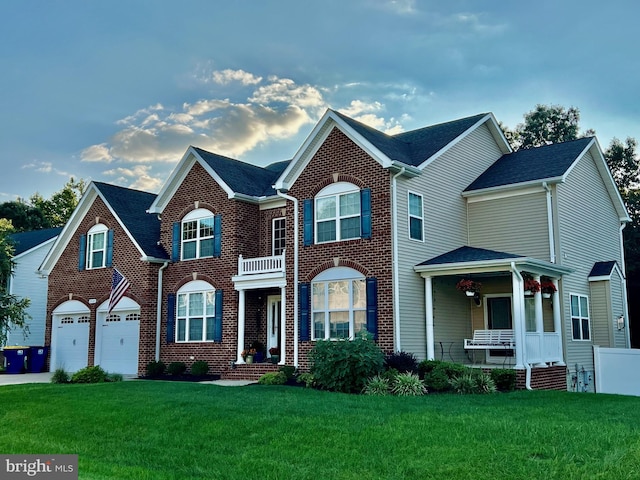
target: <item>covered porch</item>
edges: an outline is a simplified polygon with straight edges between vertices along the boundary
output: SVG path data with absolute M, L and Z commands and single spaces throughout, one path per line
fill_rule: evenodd
M 562 308 L 559 288 L 562 275 L 570 273 L 568 269 L 542 260 L 472 247 L 462 247 L 414 266 L 424 280 L 426 345 L 426 358 L 446 360 L 486 367 L 506 367 L 518 370 L 533 367 L 564 366 L 562 338 Z M 544 291 L 538 287 L 545 285 Z M 533 285 L 532 291 L 526 290 Z

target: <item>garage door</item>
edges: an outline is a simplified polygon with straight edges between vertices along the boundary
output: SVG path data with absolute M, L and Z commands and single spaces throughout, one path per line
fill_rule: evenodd
M 140 316 L 139 311 L 129 311 L 115 312 L 108 315 L 98 315 L 103 320 L 98 322 L 98 326 L 96 334 L 97 343 L 96 347 L 96 364 L 100 365 L 106 372 L 125 374 L 137 374 L 138 368 L 139 335 L 140 327 Z
M 61 368 L 68 372 L 74 372 L 87 366 L 88 362 L 89 331 L 90 319 L 88 315 L 67 315 L 63 316 L 55 316 L 53 324 L 54 331 L 52 341 L 52 369 Z

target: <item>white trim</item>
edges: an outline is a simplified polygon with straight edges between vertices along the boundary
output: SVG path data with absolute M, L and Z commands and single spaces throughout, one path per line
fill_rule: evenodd
M 208 333 L 213 333 L 207 331 L 207 318 L 215 318 L 216 300 L 215 295 L 216 289 L 208 282 L 201 280 L 193 280 L 182 286 L 176 293 L 175 328 L 174 338 L 176 343 L 213 343 L 215 340 L 206 338 Z M 202 339 L 196 340 L 188 339 L 189 335 L 189 323 L 192 318 L 202 318 Z M 201 293 L 203 299 L 202 312 L 201 316 L 190 315 L 190 294 Z M 187 295 L 187 311 L 185 316 L 179 316 L 179 300 L 181 295 Z M 178 340 L 178 324 L 180 319 L 185 319 L 185 340 Z M 210 293 L 213 298 L 213 313 L 208 316 L 206 311 L 207 303 L 207 297 Z
M 275 234 L 276 232 L 276 224 L 275 226 L 276 221 L 284 221 L 284 241 L 285 243 L 282 249 L 283 252 L 286 247 L 286 216 L 279 216 L 281 217 L 276 217 L 272 219 L 271 226 L 271 241 L 272 245 L 271 251 L 273 256 L 280 255 L 282 254 L 282 252 L 276 253 L 275 246 L 276 240 Z
M 421 194 L 413 191 L 407 190 L 407 231 L 409 240 L 424 243 L 425 241 L 424 200 L 424 196 Z M 421 238 L 419 239 L 413 238 L 411 235 L 411 218 L 415 218 L 420 220 L 422 228 L 421 229 Z M 420 204 L 421 216 L 419 217 L 411 213 L 411 197 L 412 195 L 420 198 Z
M 319 244 L 346 241 L 361 238 L 362 234 L 361 228 L 362 208 L 360 193 L 361 189 L 356 185 L 349 182 L 336 182 L 325 187 L 316 194 L 313 199 L 314 205 L 313 213 L 314 215 L 314 243 Z M 340 209 L 340 200 L 343 196 L 356 194 L 359 207 L 357 214 L 352 214 L 342 215 Z M 342 238 L 342 234 L 341 224 L 343 220 L 351 220 L 356 218 L 360 219 L 358 222 L 358 235 L 346 238 Z M 318 224 L 335 221 L 335 239 L 320 241 L 318 237 L 320 228 Z M 329 199 L 334 199 L 334 216 L 321 219 L 317 218 L 320 210 L 318 207 L 318 201 L 328 200 Z
M 84 264 L 85 270 L 93 270 L 107 267 L 106 266 L 108 241 L 108 227 L 102 223 L 100 223 L 91 227 L 86 234 L 86 239 Z M 92 241 L 94 237 L 101 234 L 103 235 L 103 247 L 94 249 L 92 247 Z M 98 265 L 93 265 L 93 253 L 102 252 L 102 262 Z
M 585 343 L 592 343 L 592 325 L 590 313 L 590 302 L 589 295 L 582 294 L 569 292 L 569 317 L 571 329 L 571 335 L 570 340 L 574 342 Z M 586 317 L 582 315 L 574 316 L 572 309 L 572 304 L 571 300 L 574 296 L 578 298 L 578 305 L 580 312 L 578 313 L 583 314 L 580 299 L 582 297 L 586 298 L 587 302 L 587 315 Z M 578 339 L 574 338 L 573 325 L 573 318 L 578 318 L 580 321 L 579 329 L 580 328 L 580 338 Z M 587 339 L 582 338 L 583 335 L 582 330 L 582 320 L 587 318 L 589 330 L 589 338 Z
M 562 183 L 560 177 L 549 178 L 512 184 L 503 185 L 470 191 L 463 191 L 462 196 L 466 198 L 469 203 L 480 201 L 499 199 L 535 193 L 539 193 L 544 191 L 543 184 L 548 184 Z

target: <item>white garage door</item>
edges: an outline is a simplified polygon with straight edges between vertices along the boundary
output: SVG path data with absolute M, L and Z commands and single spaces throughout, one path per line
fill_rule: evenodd
M 51 370 L 58 368 L 62 368 L 68 372 L 74 372 L 87 366 L 88 362 L 89 329 L 90 321 L 89 315 L 66 315 L 62 316 L 56 316 L 53 323 L 52 354 Z
M 108 315 L 100 314 L 96 334 L 96 364 L 101 366 L 106 372 L 130 375 L 138 373 L 139 334 L 140 330 L 140 317 L 139 310 L 134 311 L 116 311 Z

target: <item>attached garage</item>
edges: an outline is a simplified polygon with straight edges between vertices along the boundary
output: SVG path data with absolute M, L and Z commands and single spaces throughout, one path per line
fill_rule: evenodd
M 90 312 L 87 306 L 77 300 L 70 300 L 57 307 L 53 312 L 51 348 L 51 372 L 60 367 L 69 372 L 74 372 L 88 366 L 88 360 L 90 316 Z
M 134 301 L 127 297 L 123 297 L 109 314 L 108 311 L 108 301 L 102 304 L 97 310 L 95 364 L 101 366 L 106 372 L 134 375 L 138 373 L 138 360 L 140 333 L 140 306 Z

